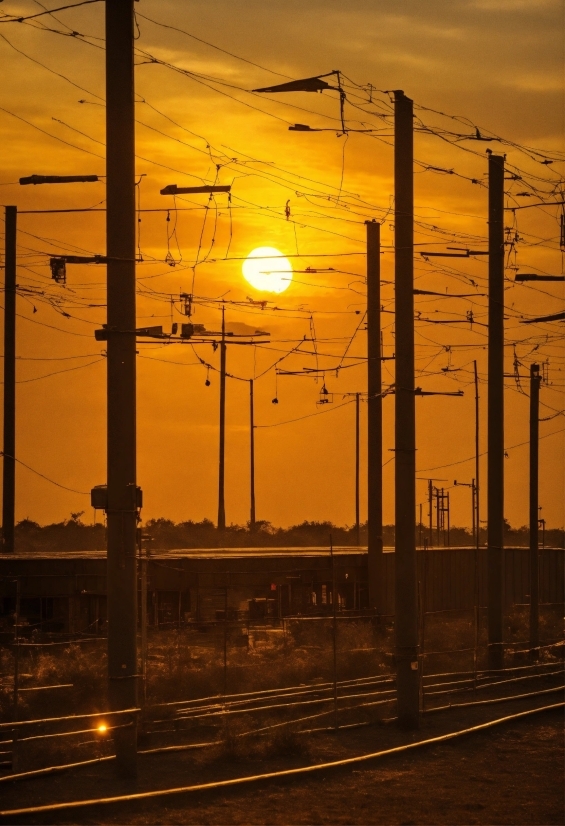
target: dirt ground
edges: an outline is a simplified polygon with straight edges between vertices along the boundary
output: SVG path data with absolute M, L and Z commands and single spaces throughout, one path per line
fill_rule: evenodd
M 7 817 L 4 822 L 112 824 L 559 824 L 565 823 L 563 709 L 545 712 L 451 741 L 341 769 L 324 770 L 308 776 L 276 781 L 265 781 L 231 789 L 186 794 L 143 801 L 62 811 L 22 818 Z M 104 763 L 41 779 L 1 784 L 2 810 L 66 800 L 89 799 L 264 773 L 363 754 L 457 730 L 560 700 L 559 694 L 548 697 L 424 715 L 419 732 L 402 732 L 393 724 L 304 735 L 305 746 L 286 756 L 262 756 L 250 747 L 247 753 L 203 750 L 140 757 L 138 780 L 126 782 L 115 779 L 113 763 Z

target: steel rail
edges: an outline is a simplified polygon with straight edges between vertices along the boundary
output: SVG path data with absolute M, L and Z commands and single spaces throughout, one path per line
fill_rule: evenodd
M 553 693 L 564 692 L 565 686 L 559 686 L 557 687 L 543 690 L 504 697 L 481 700 L 463 703 L 451 703 L 447 705 L 424 709 L 422 713 L 431 713 L 449 709 L 469 707 L 492 704 L 509 701 L 525 699 Z
M 136 707 L 122 710 L 101 712 L 95 712 L 88 714 L 70 715 L 66 716 L 8 722 L 0 723 L 0 729 L 9 729 L 18 728 L 29 725 L 38 725 L 64 721 L 96 718 L 120 715 L 129 714 L 136 714 L 141 712 L 141 709 Z
M 0 777 L 0 783 L 16 781 L 16 780 L 25 779 L 47 775 L 101 762 L 111 761 L 115 759 L 115 755 L 110 755 L 77 762 L 48 767 L 13 774 Z
M 225 695 L 219 694 L 206 697 L 155 704 L 148 707 L 152 709 L 201 703 L 206 701 L 231 702 L 233 698 L 247 698 L 251 700 L 262 697 L 269 698 L 265 695 L 291 696 L 290 692 L 296 692 L 297 695 L 310 692 L 316 692 L 328 690 L 333 690 L 333 681 L 303 686 L 292 686 L 284 688 L 275 688 Z M 395 674 L 386 674 L 349 680 L 338 681 L 338 687 L 353 687 L 357 685 L 385 682 L 391 682 L 395 680 Z
M 256 708 L 242 708 L 230 710 L 225 708 L 203 714 L 192 714 L 180 715 L 175 719 L 180 720 L 186 720 L 199 719 L 222 715 L 226 716 L 231 715 L 249 713 L 258 713 L 275 709 L 284 708 L 291 708 L 301 706 L 327 703 L 334 702 L 334 697 L 319 698 L 288 703 L 280 703 L 273 705 L 254 707 Z M 380 692 L 367 692 L 342 696 L 337 699 L 344 700 L 354 699 L 371 696 L 381 696 L 385 694 L 392 694 L 396 693 L 396 689 L 392 689 Z
M 42 740 L 63 737 L 67 737 L 82 734 L 94 734 L 98 733 L 99 736 L 97 741 L 87 741 L 90 742 L 99 742 L 104 739 L 109 732 L 131 726 L 131 723 L 124 724 L 108 727 L 103 730 L 95 729 L 76 730 L 72 731 L 51 733 L 31 736 L 22 738 L 18 737 L 17 744 L 37 740 Z M 80 745 L 84 745 L 87 743 L 82 743 Z
M 166 719 L 151 721 L 155 724 L 186 721 L 237 713 L 257 713 L 276 709 L 318 704 L 328 702 L 334 698 L 320 698 L 288 703 L 279 703 L 275 701 L 286 699 L 289 695 L 276 695 L 265 699 L 273 700 L 273 703 L 252 708 L 234 708 L 234 704 L 224 704 L 218 703 L 200 707 L 195 707 L 177 712 L 177 717 L 172 720 Z M 477 690 L 493 687 L 497 687 L 524 680 L 537 679 L 562 675 L 562 671 L 555 672 L 527 675 L 494 682 L 484 682 L 477 686 Z M 473 686 L 469 686 L 470 679 L 447 683 L 439 683 L 436 687 L 450 686 L 463 686 L 435 692 L 427 691 L 426 688 L 434 688 L 435 685 L 424 687 L 424 692 L 427 697 L 473 690 Z M 395 689 L 381 691 L 363 692 L 347 695 L 342 695 L 337 698 L 349 700 L 371 696 L 383 696 L 387 694 L 394 694 Z M 343 709 L 362 707 L 359 705 L 347 706 Z M 157 730 L 147 733 L 159 733 Z M 325 693 L 329 689 L 324 689 Z
M 193 716 L 192 712 L 199 712 L 209 709 L 220 709 L 225 710 L 254 701 L 256 697 L 250 697 L 250 699 L 223 703 L 220 699 L 217 703 L 201 706 L 197 706 L 177 710 L 177 719 L 186 719 Z M 477 686 L 477 690 L 486 688 L 499 686 L 520 681 L 561 675 L 564 671 L 560 670 L 555 672 L 534 674 L 517 677 L 512 677 L 494 682 L 483 682 Z M 277 701 L 290 697 L 330 692 L 332 688 L 331 684 L 327 687 L 314 687 L 295 692 L 291 694 L 275 693 L 260 699 Z M 455 688 L 442 692 L 430 692 L 426 689 L 435 688 L 442 688 L 448 686 L 460 686 L 472 682 L 472 678 L 461 680 L 434 684 L 423 686 L 427 696 L 434 696 L 435 694 L 450 693 L 463 690 L 472 690 L 465 688 Z M 388 680 L 369 680 L 369 678 L 364 678 L 366 682 L 358 685 L 359 689 L 367 687 L 371 684 L 394 682 L 394 679 Z M 349 699 L 363 695 L 358 693 L 354 695 L 341 695 L 338 699 Z M 254 710 L 265 710 L 279 706 L 271 705 L 269 706 L 262 706 Z M 492 680 L 493 676 L 486 674 L 478 678 L 484 680 Z M 153 722 L 169 722 L 167 719 Z M 375 694 L 388 692 L 370 692 Z M 554 667 L 555 663 L 549 664 Z M 320 702 L 317 700 L 309 702 Z
M 463 682 L 473 682 L 471 679 L 458 682 L 433 684 L 429 686 L 425 686 L 424 689 L 426 696 L 435 696 L 441 694 L 453 693 L 458 691 L 479 690 L 522 681 L 536 679 L 541 679 L 556 676 L 563 676 L 564 672 L 562 668 L 559 671 L 514 677 L 499 681 L 493 682 L 483 682 L 475 686 L 473 685 L 468 687 L 449 689 L 443 691 L 429 692 L 425 689 L 431 688 L 442 687 L 453 685 L 459 685 Z
M 331 769 L 345 767 L 410 751 L 427 746 L 449 741 L 477 732 L 490 729 L 507 722 L 525 718 L 538 713 L 556 710 L 565 706 L 565 701 L 513 714 L 461 730 L 392 748 L 333 761 L 273 772 L 234 778 L 207 783 L 161 789 L 124 795 L 117 795 L 109 797 L 78 800 L 45 805 L 6 810 L 0 810 L 0 817 L 7 818 L 23 815 L 31 815 L 86 807 L 144 800 L 201 791 L 239 786 L 251 783 L 290 777 L 297 777 Z
M 477 670 L 477 677 L 485 677 L 489 675 L 501 675 L 507 673 L 518 671 L 544 668 L 555 667 L 557 661 L 552 662 L 529 664 L 519 666 L 515 666 L 502 669 L 486 670 Z M 451 677 L 467 675 L 473 677 L 476 672 L 472 671 L 433 673 L 423 675 L 423 679 L 431 679 L 445 677 Z
M 237 700 L 228 700 L 224 701 L 220 694 L 217 702 L 201 706 L 194 706 L 177 709 L 177 714 L 181 714 L 192 710 L 216 707 L 220 705 L 227 707 L 237 706 L 260 701 L 267 702 L 271 700 L 275 701 L 281 699 L 305 696 L 313 694 L 323 694 L 333 690 L 333 686 L 317 688 L 307 688 L 289 693 L 279 692 L 271 694 L 268 696 L 251 696 L 247 699 Z M 369 688 L 374 685 L 382 685 L 395 682 L 395 679 L 383 681 L 369 681 L 362 683 L 351 685 L 338 684 L 338 687 L 344 690 L 351 690 Z
M 216 710 L 206 714 L 189 714 L 177 717 L 173 722 L 239 713 L 268 711 L 274 709 L 316 704 L 330 702 L 332 698 L 324 698 L 296 703 L 272 705 L 249 709 L 227 710 L 216 705 L 191 710 L 197 712 L 210 708 L 215 708 Z M 33 740 L 39 740 L 88 734 L 97 733 L 97 729 L 90 728 L 77 730 L 36 735 L 23 738 L 18 738 L 18 742 L 27 742 Z M 545 674 L 528 675 L 494 683 L 486 683 L 476 687 L 479 689 L 499 686 L 527 679 L 537 679 L 554 676 L 562 676 L 562 671 Z M 385 694 L 395 694 L 394 689 L 381 692 L 367 692 L 339 697 L 339 699 L 354 699 L 372 696 L 381 696 Z M 344 706 L 339 710 L 346 711 L 379 704 L 380 700 L 376 703 L 370 702 Z M 427 697 L 454 693 L 458 691 L 474 690 L 470 687 L 462 689 L 461 688 L 443 692 L 433 692 L 425 693 Z M 108 727 L 103 734 L 124 727 L 122 725 Z M 163 733 L 163 731 L 146 729 L 146 734 L 156 734 Z M 189 744 L 186 748 L 193 748 L 207 744 Z M 139 753 L 155 753 L 154 748 Z M 453 707 L 461 704 L 450 704 L 450 706 L 442 706 L 441 708 Z M 291 723 L 299 722 L 301 718 L 287 721 Z M 153 721 L 154 723 L 165 722 L 171 722 L 169 719 L 160 721 Z M 391 697 L 383 702 L 393 701 L 395 697 Z M 169 733 L 176 732 L 178 728 L 168 730 Z M 176 749 L 178 746 L 171 746 L 164 749 Z M 268 726 L 257 731 L 267 730 L 272 726 Z M 506 698 L 496 698 L 497 703 Z M 536 696 L 537 693 L 523 696 Z M 56 720 L 65 718 L 49 718 Z M 473 705 L 477 703 L 469 703 Z

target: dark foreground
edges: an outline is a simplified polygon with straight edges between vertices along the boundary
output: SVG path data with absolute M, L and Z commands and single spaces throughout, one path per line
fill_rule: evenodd
M 346 768 L 328 770 L 305 777 L 256 783 L 232 789 L 193 793 L 157 799 L 38 814 L 7 821 L 32 823 L 177 824 L 561 824 L 565 822 L 563 708 L 515 721 L 452 741 Z M 287 742 L 288 754 L 262 751 L 260 743 L 237 747 L 235 751 L 207 750 L 140 757 L 139 778 L 135 784 L 115 780 L 111 762 L 47 778 L 1 785 L 2 810 L 62 801 L 92 798 L 214 781 L 224 778 L 265 773 L 367 753 L 461 729 L 558 700 L 559 694 L 540 702 L 525 701 L 426 715 L 418 734 L 401 733 L 394 725 L 374 726 L 335 733 L 304 734 L 298 745 Z

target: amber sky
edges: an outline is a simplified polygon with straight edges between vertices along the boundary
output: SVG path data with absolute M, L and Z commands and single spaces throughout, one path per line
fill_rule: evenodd
M 256 380 L 257 517 L 285 525 L 308 519 L 352 524 L 354 517 L 354 406 L 345 394 L 366 391 L 364 312 L 364 220 L 383 220 L 383 280 L 393 279 L 391 126 L 377 115 L 390 112 L 388 95 L 375 91 L 370 104 L 367 83 L 377 90 L 403 89 L 418 105 L 470 119 L 467 125 L 418 108 L 417 115 L 427 126 L 472 135 L 475 127 L 555 156 L 564 153 L 564 3 L 560 0 L 364 0 L 197 2 L 139 0 L 137 140 L 140 208 L 171 211 L 140 212 L 139 325 L 182 322 L 178 293 L 195 291 L 195 322 L 219 329 L 219 297 L 225 297 L 227 324 L 243 323 L 272 333 L 266 346 L 228 348 L 228 371 L 237 377 Z M 105 480 L 105 362 L 92 332 L 104 321 L 104 268 L 69 265 L 67 287 L 54 284 L 47 265 L 49 253 L 104 253 L 104 211 L 90 213 L 22 214 L 19 219 L 18 417 L 17 458 L 67 488 L 84 491 Z M 14 183 L 25 174 L 104 174 L 104 97 L 103 3 L 97 3 L 25 23 L 0 23 L 1 202 L 26 210 L 104 206 L 104 184 L 23 188 Z M 217 519 L 218 355 L 210 346 L 164 346 L 157 342 L 139 347 L 138 378 L 139 481 L 145 493 L 144 518 Z M 427 390 L 465 390 L 463 398 L 422 398 L 417 401 L 418 464 L 422 478 L 470 482 L 473 472 L 473 362 L 477 358 L 481 382 L 482 450 L 486 449 L 485 259 L 425 261 L 416 254 L 417 287 L 431 291 L 472 294 L 466 300 L 420 297 L 415 302 L 423 318 L 462 319 L 472 309 L 477 324 L 449 325 L 417 322 L 417 384 Z M 484 185 L 487 146 L 507 154 L 508 163 L 525 171 L 525 182 L 508 180 L 508 205 L 525 204 L 519 193 L 533 183 L 549 194 L 563 176 L 563 163 L 541 165 L 539 156 L 497 143 L 461 142 L 464 151 L 434 134 L 416 133 L 416 249 L 486 248 L 487 192 Z M 512 284 L 515 271 L 561 273 L 558 206 L 507 213 L 507 223 L 520 238 L 507 258 L 507 372 L 526 376 L 531 361 L 549 359 L 549 384 L 542 387 L 542 418 L 563 410 L 563 324 L 521 326 L 520 317 L 562 310 L 561 285 L 543 285 L 543 291 Z M 248 382 L 228 379 L 226 520 L 242 523 L 249 517 Z M 527 522 L 528 385 L 508 378 L 506 398 L 506 516 L 516 526 Z M 252 96 L 243 90 L 335 70 L 345 73 L 348 127 L 381 129 L 370 135 L 330 131 L 308 134 L 287 131 L 294 122 L 339 130 L 337 97 L 333 95 Z M 83 510 L 90 519 L 89 498 L 53 485 L 19 465 L 16 516 L 46 522 Z M 541 503 L 548 526 L 564 525 L 563 415 L 541 423 Z M 242 281 L 240 257 L 265 244 L 292 256 L 295 269 L 329 270 L 295 274 L 295 282 L 279 298 L 255 292 Z M 158 195 L 163 186 L 217 181 L 233 184 L 231 206 L 225 196 L 176 199 Z M 384 399 L 385 521 L 393 516 L 393 396 Z M 324 379 L 281 376 L 268 368 L 305 338 L 300 350 L 279 364 L 286 371 L 319 366 Z M 29 15 L 64 3 L 9 0 L 1 5 L 3 15 Z M 452 490 L 452 523 L 470 524 L 470 495 L 465 488 Z M 385 356 L 394 353 L 393 315 L 383 314 Z M 333 394 L 333 405 L 316 406 L 323 382 Z M 266 310 L 239 304 L 249 297 L 274 301 Z M 393 286 L 383 285 L 383 307 L 393 310 Z M 384 362 L 384 382 L 394 382 L 394 361 Z M 426 482 L 419 481 L 418 500 L 424 502 Z M 362 439 L 366 434 L 366 412 L 362 404 Z M 146 20 L 181 28 L 192 37 Z M 458 174 L 434 172 L 429 165 Z

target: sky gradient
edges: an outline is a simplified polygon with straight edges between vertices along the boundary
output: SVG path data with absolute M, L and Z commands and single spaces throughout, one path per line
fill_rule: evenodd
M 418 130 L 415 137 L 416 287 L 467 298 L 416 297 L 416 334 L 417 384 L 428 391 L 464 390 L 464 397 L 417 398 L 418 502 L 424 502 L 429 476 L 446 488 L 474 476 L 473 359 L 481 377 L 481 448 L 486 451 L 486 258 L 426 260 L 419 252 L 457 247 L 485 250 L 487 240 L 486 147 L 505 154 L 510 170 L 520 169 L 525 177 L 507 181 L 507 206 L 535 201 L 533 186 L 555 201 L 564 163 L 541 164 L 541 157 L 564 158 L 564 4 L 555 0 L 498 0 L 403 2 L 193 2 L 142 0 L 138 3 L 137 140 L 140 209 L 139 236 L 138 325 L 182 323 L 181 291 L 195 294 L 193 321 L 218 331 L 222 297 L 229 330 L 269 330 L 271 340 L 256 347 L 228 346 L 226 521 L 244 523 L 249 517 L 249 379 L 255 376 L 257 518 L 285 526 L 307 519 L 352 524 L 354 517 L 354 392 L 366 392 L 364 220 L 382 221 L 383 354 L 393 355 L 393 189 L 389 90 L 402 89 L 415 100 Z M 54 522 L 82 510 L 92 519 L 87 490 L 105 480 L 105 361 L 93 331 L 105 321 L 105 268 L 69 265 L 65 288 L 50 280 L 49 253 L 104 254 L 104 183 L 20 188 L 18 177 L 31 174 L 104 174 L 104 100 L 103 3 L 94 4 L 21 24 L 0 22 L 0 52 L 8 81 L 0 92 L 0 127 L 3 149 L 0 173 L 1 202 L 26 210 L 93 208 L 91 212 L 19 215 L 17 459 L 74 492 L 52 484 L 20 465 L 17 471 L 17 517 Z M 528 519 L 528 374 L 531 361 L 548 361 L 548 379 L 541 389 L 540 502 L 549 527 L 564 526 L 563 324 L 520 325 L 523 318 L 562 310 L 563 284 L 514 285 L 515 272 L 562 273 L 558 205 L 506 212 L 508 235 L 506 372 L 523 377 L 506 379 L 506 517 L 517 527 Z M 164 345 L 156 341 L 138 347 L 138 480 L 144 491 L 144 518 L 217 519 L 219 353 L 209 345 Z M 242 279 L 242 260 L 257 246 L 272 246 L 289 256 L 295 270 L 293 284 L 280 296 L 255 291 Z M 247 90 L 335 70 L 343 72 L 348 128 L 381 131 L 341 134 L 336 93 L 252 96 Z M 391 523 L 394 511 L 394 396 L 384 398 L 384 520 Z M 232 184 L 232 196 L 160 196 L 163 185 Z M 506 144 L 445 140 L 447 132 L 474 135 L 475 126 L 531 149 L 527 152 Z M 452 524 L 470 524 L 470 493 L 464 488 L 451 490 Z M 42 10 L 40 3 L 11 1 L 1 5 L 2 14 L 30 15 Z M 319 367 L 319 379 L 277 375 L 274 364 L 285 370 Z M 434 319 L 464 319 L 472 310 L 475 324 L 434 325 Z M 295 122 L 330 130 L 309 134 L 287 130 Z M 394 383 L 394 361 L 383 362 L 383 383 Z M 333 404 L 317 405 L 323 383 L 333 395 Z M 486 509 L 486 456 L 482 456 L 482 511 Z M 366 439 L 366 409 L 362 403 L 362 445 Z M 366 492 L 362 483 L 361 518 L 366 519 Z M 270 301 L 264 310 L 247 299 Z

